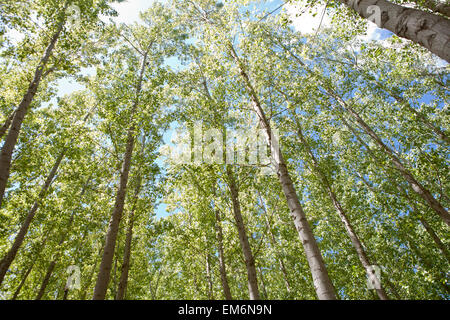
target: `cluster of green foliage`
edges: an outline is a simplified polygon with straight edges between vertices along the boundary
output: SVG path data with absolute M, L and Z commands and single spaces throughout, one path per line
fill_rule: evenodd
M 77 24 L 66 23 L 45 70 L 45 75 L 26 115 L 14 153 L 8 185 L 0 211 L 0 258 L 5 256 L 34 202 L 40 205 L 22 244 L 1 285 L 0 299 L 35 299 L 52 261 L 57 262 L 41 299 L 91 299 L 126 148 L 128 129 L 133 121 L 136 141 L 125 200 L 125 209 L 118 233 L 107 298 L 115 298 L 121 273 L 130 212 L 134 211 L 130 269 L 126 299 L 225 299 L 219 269 L 217 226 L 220 222 L 223 234 L 224 262 L 233 299 L 248 299 L 247 274 L 233 211 L 225 164 L 181 164 L 163 155 L 164 135 L 173 125 L 203 123 L 203 129 L 248 129 L 259 125 L 239 67 L 244 68 L 272 125 L 279 130 L 282 153 L 338 296 L 342 299 L 377 299 L 375 292 L 367 288 L 367 276 L 317 169 L 325 175 L 370 257 L 381 269 L 382 281 L 390 299 L 446 299 L 450 298 L 449 272 L 448 226 L 412 187 L 392 162 L 392 158 L 342 106 L 349 104 L 420 183 L 446 208 L 450 206 L 449 139 L 448 68 L 423 48 L 394 36 L 382 41 L 365 42 L 360 36 L 367 25 L 347 10 L 330 3 L 331 24 L 316 34 L 303 34 L 293 29 L 285 12 L 268 15 L 254 1 L 232 0 L 221 3 L 205 0 L 155 2 L 138 23 L 118 24 L 107 18 L 118 15 L 106 0 L 0 0 L 0 124 L 7 123 L 30 84 L 35 70 L 68 4 L 76 4 L 82 13 Z M 232 170 L 238 185 L 243 219 L 255 262 L 261 299 L 317 299 L 308 263 L 276 173 L 263 175 L 258 166 L 232 165 Z M 65 96 L 58 95 L 58 83 L 71 78 L 85 88 Z M 67 291 L 68 266 L 79 266 L 81 287 Z M 62 151 L 64 156 L 51 186 L 42 195 L 41 188 Z M 231 43 L 244 64 L 238 66 L 228 50 Z M 164 203 L 170 215 L 156 218 L 159 203 Z M 134 89 L 141 75 L 143 84 L 139 92 Z

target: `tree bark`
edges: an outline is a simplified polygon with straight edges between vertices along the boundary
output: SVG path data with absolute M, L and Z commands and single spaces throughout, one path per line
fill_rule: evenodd
M 233 300 L 231 292 L 229 285 L 228 280 L 225 261 L 223 245 L 223 234 L 220 217 L 219 212 L 215 209 L 215 220 L 216 218 L 215 224 L 217 241 L 218 245 L 219 263 L 219 268 L 223 290 L 224 292 L 224 296 L 226 300 Z
M 123 260 L 121 268 L 121 275 L 117 292 L 115 299 L 118 300 L 122 300 L 125 298 L 128 281 L 128 277 L 130 266 L 130 262 L 132 242 L 133 234 L 134 218 L 137 202 L 141 187 L 141 179 L 139 176 L 135 190 L 133 205 L 129 215 L 128 227 L 125 244 Z
M 21 283 L 20 281 L 18 288 L 17 286 L 16 290 L 13 295 L 11 299 L 12 300 L 16 300 L 20 292 L 28 277 L 31 272 L 34 265 L 34 261 L 32 261 L 32 262 L 26 271 L 22 276 Z
M 312 161 L 312 165 L 319 176 L 325 190 L 328 194 L 338 214 L 357 253 L 358 257 L 368 276 L 375 283 L 377 283 L 376 293 L 381 300 L 389 300 L 384 288 L 381 284 L 379 279 L 378 279 L 372 274 L 371 269 L 372 263 L 370 263 L 369 259 L 362 243 L 350 222 L 344 209 L 338 199 L 328 179 L 325 174 L 321 169 L 318 162 L 304 136 L 300 124 L 297 123 L 299 137 L 308 154 Z
M 318 78 L 327 94 L 337 102 L 339 106 L 355 120 L 361 128 L 381 149 L 387 156 L 391 158 L 391 162 L 393 165 L 401 174 L 411 187 L 421 198 L 425 200 L 430 207 L 437 213 L 446 224 L 450 226 L 450 215 L 446 209 L 442 205 L 439 201 L 435 199 L 428 189 L 425 188 L 421 183 L 417 181 L 413 175 L 403 164 L 400 159 L 395 155 L 394 151 L 385 144 L 381 139 L 350 105 L 345 102 L 334 90 L 334 89 L 305 65 L 301 59 L 294 54 L 281 42 L 279 42 L 280 46 L 284 49 L 311 75 Z
M 11 127 L 7 135 L 3 146 L 0 153 L 0 207 L 1 207 L 3 199 L 10 173 L 12 155 L 19 135 L 24 118 L 28 111 L 29 107 L 33 100 L 43 76 L 43 72 L 49 60 L 63 29 L 65 20 L 64 19 L 59 22 L 56 32 L 53 35 L 48 46 L 47 47 L 44 54 L 35 70 L 34 77 L 29 86 L 21 102 L 15 112 L 12 120 Z M 67 4 L 66 2 L 65 9 Z
M 450 226 L 450 215 L 446 209 L 442 205 L 439 201 L 435 199 L 428 189 L 427 189 L 419 182 L 415 178 L 411 172 L 405 167 L 401 161 L 395 154 L 393 150 L 388 147 L 372 129 L 359 115 L 354 109 L 345 103 L 340 97 L 333 93 L 330 94 L 338 101 L 339 105 L 353 117 L 359 125 L 382 150 L 386 154 L 390 157 L 393 165 L 401 174 L 415 192 L 426 201 L 431 208 L 437 213 L 446 224 Z
M 359 114 L 336 93 L 333 88 L 319 77 L 320 82 L 327 94 L 337 102 L 339 106 L 355 120 L 361 128 L 380 148 L 391 160 L 392 165 L 398 170 L 411 187 L 421 198 L 425 200 L 430 207 L 437 213 L 446 224 L 450 226 L 450 215 L 446 209 L 442 205 L 439 201 L 435 199 L 428 189 L 427 189 L 419 182 L 415 178 L 411 172 L 405 167 L 400 159 L 396 156 L 394 151 L 386 145 L 367 123 L 361 118 Z M 281 42 L 280 45 L 294 57 L 305 69 L 308 73 L 315 77 L 318 77 L 315 73 L 308 68 L 302 61 L 285 46 Z
M 380 11 L 379 26 L 392 32 L 398 36 L 412 41 L 424 47 L 446 61 L 450 63 L 450 21 L 444 17 L 416 9 L 404 7 L 385 0 L 338 0 L 343 4 L 355 11 L 362 17 L 371 21 L 376 21 L 376 12 L 372 9 L 378 7 Z
M 214 296 L 213 285 L 211 270 L 211 265 L 209 252 L 207 252 L 205 257 L 206 269 L 206 275 L 208 283 L 208 299 L 210 300 L 214 300 Z
M 15 111 L 13 111 L 10 116 L 6 119 L 4 124 L 0 129 L 0 139 L 2 139 L 4 135 L 9 128 L 14 117 L 15 113 Z
M 228 179 L 228 184 L 231 196 L 233 207 L 233 212 L 235 221 L 239 236 L 239 238 L 244 257 L 247 272 L 249 295 L 251 300 L 260 300 L 260 295 L 258 285 L 255 263 L 251 248 L 248 239 L 246 232 L 245 226 L 243 221 L 239 199 L 238 190 L 233 174 L 230 167 L 226 164 L 226 171 Z
M 151 45 L 150 45 L 144 55 L 140 73 L 136 89 L 136 98 L 132 107 L 130 120 L 131 124 L 128 130 L 126 149 L 122 166 L 121 174 L 114 207 L 106 236 L 105 244 L 96 284 L 93 295 L 93 300 L 104 300 L 105 298 L 109 282 L 118 231 L 124 207 L 129 174 L 131 167 L 131 162 L 135 141 L 135 133 L 136 129 L 135 120 L 135 116 L 139 103 L 139 98 L 141 91 L 144 74 L 147 64 L 147 58 Z
M 57 252 L 55 257 L 54 258 L 50 263 L 47 269 L 47 271 L 40 288 L 36 297 L 35 300 L 40 300 L 43 296 L 44 294 L 52 274 L 57 263 L 59 252 Z M 77 210 L 73 210 L 70 216 L 69 220 L 67 224 L 67 230 L 70 230 L 71 227 L 75 217 L 76 211 Z M 67 232 L 63 232 L 63 233 L 60 238 L 60 240 L 57 247 L 57 250 L 59 250 L 66 239 L 68 234 Z M 88 186 L 90 179 L 90 177 L 83 186 L 83 187 L 80 194 L 80 198 L 83 196 Z M 83 234 L 83 240 L 84 238 L 85 234 L 84 236 Z
M 276 252 L 276 257 L 279 263 L 281 271 L 282 271 L 283 277 L 288 293 L 291 294 L 291 286 L 287 271 L 283 259 L 284 253 L 279 254 L 278 251 L 278 243 L 274 236 L 266 208 L 263 202 L 261 195 L 258 190 L 258 194 L 260 198 L 263 208 L 265 215 L 265 223 L 267 228 L 269 232 L 269 238 Z
M 446 246 L 441 240 L 438 236 L 433 229 L 423 217 L 419 217 L 419 219 L 421 223 L 427 232 L 428 232 L 438 248 L 440 249 L 443 255 L 447 260 L 450 264 L 450 255 L 448 250 Z
M 48 189 L 52 183 L 63 158 L 67 149 L 66 147 L 59 155 L 55 162 L 53 167 L 46 180 L 37 198 L 29 212 L 18 233 L 16 236 L 12 246 L 0 263 L 0 284 L 2 283 L 7 272 L 10 266 L 23 242 L 28 231 L 30 225 L 38 209 L 41 202 L 43 201 Z
M 272 154 L 276 156 L 277 168 L 277 174 L 283 191 L 286 197 L 293 221 L 298 232 L 303 245 L 312 276 L 316 292 L 319 299 L 333 300 L 337 298 L 334 287 L 329 276 L 324 262 L 315 238 L 299 200 L 285 162 L 283 155 L 279 149 L 279 144 L 274 138 L 271 127 L 266 117 L 249 77 L 232 44 L 229 44 L 230 53 L 239 69 L 241 76 L 245 83 L 246 89 L 251 99 L 254 110 L 258 116 L 267 136 L 268 144 L 271 148 Z

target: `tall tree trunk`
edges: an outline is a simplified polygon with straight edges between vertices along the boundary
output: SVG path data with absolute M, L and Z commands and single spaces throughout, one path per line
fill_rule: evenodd
M 356 65 L 356 70 L 360 71 L 363 76 L 367 79 L 375 84 L 375 86 L 382 90 L 388 94 L 392 97 L 401 105 L 405 107 L 408 111 L 412 113 L 424 124 L 437 135 L 437 137 L 448 144 L 450 144 L 450 139 L 445 131 L 440 128 L 436 125 L 431 122 L 422 112 L 417 110 L 404 98 L 400 95 L 394 92 L 392 89 L 388 88 L 374 77 L 373 77 L 357 66 Z
M 44 294 L 57 262 L 60 253 L 61 252 L 57 252 L 53 259 L 48 266 L 47 271 L 42 283 L 35 300 L 40 300 Z M 68 232 L 63 232 L 60 238 L 57 248 L 58 251 L 60 250 L 67 237 Z M 71 214 L 71 215 L 67 224 L 67 230 L 70 230 L 76 214 L 76 209 L 74 209 Z M 88 186 L 90 179 L 90 177 L 83 186 L 80 194 L 80 198 L 83 196 Z M 82 243 L 86 234 L 85 233 L 81 241 Z
M 206 270 L 206 275 L 208 283 L 208 299 L 210 300 L 214 300 L 213 284 L 211 270 L 211 265 L 209 252 L 207 252 L 205 256 Z
M 406 198 L 408 202 L 410 207 L 414 213 L 414 217 L 418 219 L 422 225 L 436 245 L 441 251 L 444 257 L 450 262 L 450 258 L 448 250 L 446 246 L 439 237 L 427 221 L 421 214 L 419 210 L 415 204 L 412 198 L 407 194 L 406 190 L 397 185 L 397 190 Z M 379 198 L 378 194 L 372 184 L 365 178 L 361 175 L 357 174 L 358 178 L 361 180 L 380 202 L 387 212 L 389 211 L 389 205 L 384 201 Z M 393 195 L 397 196 L 397 194 L 390 193 Z
M 46 180 L 37 198 L 32 207 L 29 211 L 27 216 L 14 240 L 13 244 L 11 248 L 4 257 L 0 263 L 0 284 L 2 283 L 7 272 L 17 253 L 23 242 L 28 231 L 30 225 L 38 209 L 41 202 L 43 201 L 48 189 L 52 183 L 62 160 L 67 149 L 66 147 L 59 155 L 55 162 L 53 167 Z
M 318 162 L 311 149 L 303 134 L 300 124 L 297 122 L 298 134 L 303 145 L 312 161 L 312 165 L 319 176 L 325 190 L 328 194 L 338 214 L 357 253 L 359 259 L 369 278 L 372 282 L 377 284 L 375 291 L 376 290 L 378 297 L 382 300 L 387 300 L 389 299 L 380 281 L 371 271 L 372 262 L 371 264 L 362 243 L 350 222 L 344 209 L 338 199 L 327 177 L 320 167 Z
M 336 95 L 333 96 L 339 100 L 341 107 L 349 113 L 357 122 L 360 126 L 371 138 L 391 159 L 393 165 L 402 175 L 416 193 L 425 200 L 428 204 L 441 218 L 446 224 L 450 226 L 450 215 L 446 209 L 442 205 L 439 201 L 435 199 L 428 189 L 427 189 L 419 182 L 416 179 L 410 171 L 405 167 L 401 161 L 395 154 L 381 139 L 371 128 L 359 115 L 357 112 Z
M 235 221 L 239 236 L 241 247 L 243 251 L 246 268 L 247 272 L 248 282 L 249 295 L 251 300 L 260 300 L 260 295 L 258 287 L 257 276 L 254 258 L 252 252 L 247 236 L 243 219 L 239 200 L 238 189 L 232 172 L 230 166 L 226 165 L 226 169 L 233 208 L 233 212 Z
M 22 276 L 21 281 L 16 289 L 11 299 L 12 300 L 16 300 L 24 284 L 28 277 L 31 272 L 34 265 L 34 261 L 32 261 L 30 265 L 27 270 L 26 270 Z
M 59 38 L 64 26 L 65 21 L 63 18 L 59 23 L 56 30 L 51 39 L 49 44 L 46 49 L 44 54 L 35 70 L 34 77 L 29 86 L 21 102 L 15 112 L 12 120 L 11 127 L 7 135 L 3 146 L 0 153 L 0 207 L 1 207 L 3 199 L 10 173 L 12 155 L 20 132 L 23 120 L 33 100 L 43 76 L 43 72 L 49 60 Z M 64 8 L 64 11 L 66 9 L 68 2 L 67 2 Z
M 411 187 L 441 218 L 446 224 L 450 226 L 450 215 L 446 209 L 442 205 L 439 201 L 435 199 L 429 190 L 425 188 L 403 164 L 401 160 L 396 156 L 394 151 L 385 144 L 381 139 L 373 130 L 360 116 L 355 110 L 340 97 L 330 85 L 306 66 L 301 59 L 294 54 L 281 41 L 277 43 L 290 54 L 309 74 L 318 79 L 328 95 L 336 101 L 340 107 L 354 119 L 365 133 L 370 137 L 391 160 L 392 165 L 398 170 Z
M 132 107 L 130 120 L 131 124 L 128 130 L 126 149 L 122 166 L 121 174 L 114 207 L 106 236 L 106 239 L 103 254 L 93 295 L 93 300 L 104 300 L 105 298 L 109 283 L 111 270 L 119 227 L 123 212 L 129 173 L 131 168 L 131 162 L 135 141 L 135 133 L 136 129 L 135 120 L 135 116 L 138 107 L 144 74 L 147 64 L 147 57 L 151 47 L 151 44 L 144 54 L 140 73 L 136 89 L 136 97 Z
M 241 76 L 245 83 L 247 92 L 250 96 L 254 110 L 258 116 L 267 136 L 268 143 L 271 149 L 273 155 L 275 155 L 277 164 L 277 174 L 283 191 L 286 197 L 293 220 L 302 242 L 311 272 L 316 292 L 319 299 L 336 299 L 336 295 L 334 287 L 329 276 L 324 262 L 318 246 L 300 202 L 286 165 L 283 155 L 279 149 L 278 143 L 273 135 L 271 127 L 267 119 L 260 103 L 257 95 L 250 81 L 250 79 L 233 46 L 229 45 L 230 52 L 236 64 L 239 68 Z
M 434 264 L 429 259 L 422 255 L 419 249 L 414 243 L 413 241 L 407 240 L 408 243 L 411 250 L 415 255 L 423 264 L 427 270 L 434 279 L 436 283 L 440 283 L 438 284 L 448 293 L 446 294 L 450 294 L 450 287 L 446 280 L 446 276 L 444 272 L 444 274 L 439 273 L 434 270 Z
M 426 48 L 431 52 L 450 63 L 450 21 L 444 17 L 426 12 L 422 10 L 404 7 L 385 0 L 338 0 L 351 9 L 355 10 L 361 17 L 379 23 L 379 27 L 389 30 L 398 36 L 412 41 Z M 377 10 L 379 10 L 379 17 L 377 17 Z
M 225 300 L 233 300 L 232 296 L 228 281 L 226 269 L 226 265 L 225 261 L 223 245 L 223 233 L 222 229 L 220 216 L 218 211 L 216 208 L 215 213 L 215 217 L 216 221 L 215 222 L 216 234 L 218 246 L 219 269 L 219 271 L 221 276 L 221 280 L 224 293 Z
M 121 267 L 121 274 L 117 293 L 115 299 L 118 300 L 122 300 L 125 298 L 128 281 L 128 277 L 130 266 L 130 261 L 132 245 L 133 232 L 134 220 L 134 216 L 141 187 L 141 178 L 139 175 L 137 179 L 137 184 L 135 190 L 133 200 L 133 205 L 130 212 L 129 216 L 128 227 L 125 244 L 122 266 Z
M 10 116 L 6 119 L 4 124 L 0 129 L 0 139 L 2 139 L 4 135 L 9 128 L 14 117 L 16 111 L 13 111 Z
M 260 275 L 262 291 L 264 296 L 264 299 L 267 300 L 269 299 L 265 284 L 264 277 L 261 266 L 259 266 L 258 269 Z
M 34 266 L 35 262 L 40 256 L 45 246 L 48 239 L 49 235 L 52 232 L 47 232 L 38 249 L 35 257 L 31 256 L 32 260 L 31 264 L 30 265 L 24 273 L 21 279 L 21 281 L 19 285 L 13 295 L 11 299 L 12 300 L 16 300 L 21 290 Z
M 284 252 L 278 252 L 279 248 L 278 250 L 279 245 L 273 233 L 272 228 L 266 207 L 264 203 L 261 195 L 259 191 L 257 191 L 265 214 L 265 223 L 267 228 L 269 232 L 269 238 L 271 243 L 273 247 L 276 252 L 276 259 L 277 259 L 280 266 L 281 272 L 282 270 L 283 277 L 288 293 L 291 294 L 291 286 L 287 271 L 285 264 L 283 260 Z
M 98 265 L 99 259 L 96 257 L 101 255 L 103 245 L 102 247 L 101 245 L 98 251 L 98 255 L 96 256 L 95 257 L 95 261 L 93 266 L 90 272 L 84 287 L 82 291 L 80 296 L 80 300 L 85 300 L 87 295 L 88 289 L 91 283 Z M 65 300 L 67 299 L 62 299 Z
M 450 264 L 450 255 L 448 250 L 446 246 L 441 240 L 433 229 L 423 217 L 419 217 L 419 219 L 421 223 L 427 232 L 428 232 L 438 248 L 440 249 L 443 255 L 447 260 Z

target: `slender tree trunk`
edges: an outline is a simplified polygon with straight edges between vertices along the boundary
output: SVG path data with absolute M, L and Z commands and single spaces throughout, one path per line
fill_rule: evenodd
M 205 257 L 206 269 L 206 275 L 208 283 L 208 299 L 210 300 L 214 300 L 213 283 L 212 279 L 211 268 L 210 257 L 209 252 L 207 252 Z
M 135 133 L 136 129 L 135 120 L 135 116 L 139 103 L 139 98 L 141 91 L 144 74 L 147 64 L 147 56 L 151 46 L 150 45 L 144 55 L 136 91 L 136 98 L 131 111 L 131 116 L 130 118 L 131 124 L 128 130 L 126 149 L 122 166 L 121 174 L 114 207 L 106 236 L 105 244 L 96 284 L 93 295 L 93 300 L 104 300 L 107 292 L 116 243 L 117 236 L 124 207 L 129 174 L 131 167 L 131 162 L 135 141 Z
M 417 181 L 411 172 L 404 166 L 399 158 L 395 154 L 378 136 L 362 118 L 350 106 L 346 105 L 344 101 L 341 100 L 341 106 L 352 115 L 364 131 L 371 137 L 373 141 L 377 143 L 382 150 L 391 158 L 393 166 L 398 170 L 416 193 L 425 200 L 428 204 L 441 218 L 446 224 L 450 226 L 450 215 L 446 209 L 442 205 L 439 201 L 434 198 L 430 191 L 425 188 L 421 183 Z
M 136 208 L 137 202 L 141 187 L 141 179 L 139 175 L 135 190 L 133 204 L 132 208 L 129 215 L 128 227 L 125 244 L 123 260 L 121 268 L 121 275 L 118 288 L 117 294 L 115 300 L 122 300 L 125 298 L 128 281 L 128 277 L 130 266 L 130 262 L 133 233 L 134 220 L 134 216 Z
M 229 45 L 230 52 L 240 70 L 241 76 L 245 83 L 247 92 L 250 96 L 254 110 L 257 114 L 266 133 L 268 142 L 273 155 L 275 155 L 277 164 L 277 174 L 281 184 L 282 189 L 286 197 L 291 214 L 303 245 L 312 276 L 316 292 L 319 299 L 333 300 L 337 298 L 334 287 L 329 276 L 324 262 L 315 238 L 299 200 L 284 159 L 279 147 L 278 143 L 273 135 L 271 127 L 267 119 L 260 103 L 257 95 L 250 81 L 250 79 L 233 46 Z
M 80 300 L 85 300 L 87 295 L 88 289 L 91 283 L 94 276 L 95 271 L 96 271 L 99 260 L 96 257 L 94 265 L 91 270 L 88 277 L 85 285 L 81 293 Z M 102 250 L 102 246 L 101 246 L 98 252 L 98 256 L 100 256 Z M 67 297 L 67 294 L 64 295 Z M 66 300 L 65 298 L 62 300 Z
M 446 246 L 441 240 L 438 236 L 433 229 L 423 217 L 419 217 L 419 219 L 421 223 L 427 232 L 428 232 L 438 248 L 440 249 L 443 255 L 447 260 L 450 264 L 450 256 L 448 250 Z
M 345 102 L 326 82 L 321 79 L 319 79 L 321 83 L 328 95 L 337 101 L 338 105 L 356 121 L 361 128 L 380 148 L 391 160 L 392 165 L 398 170 L 411 187 L 421 198 L 425 200 L 430 207 L 437 213 L 446 224 L 450 226 L 450 215 L 446 209 L 442 205 L 439 201 L 435 199 L 429 190 L 425 188 L 403 164 L 401 160 L 396 156 L 394 151 L 385 144 L 381 139 L 350 105 Z M 305 70 L 314 77 L 318 76 L 312 71 L 294 54 L 284 45 L 280 42 L 279 44 L 306 69 Z M 382 2 L 386 0 L 378 0 Z
M 19 285 L 13 295 L 11 299 L 12 300 L 16 300 L 20 292 L 28 277 L 31 272 L 34 265 L 34 261 L 32 261 L 32 262 L 28 268 L 22 276 L 21 281 Z
M 284 252 L 278 253 L 278 247 L 279 245 L 273 233 L 272 228 L 268 215 L 268 213 L 262 199 L 261 195 L 258 190 L 258 194 L 260 198 L 263 208 L 265 215 L 265 223 L 267 228 L 269 232 L 269 236 L 270 241 L 276 252 L 276 259 L 278 260 L 283 276 L 283 277 L 288 293 L 291 294 L 291 286 L 286 268 L 283 259 Z
M 370 262 L 363 245 L 350 222 L 344 209 L 338 199 L 328 179 L 325 174 L 320 168 L 319 164 L 303 134 L 300 124 L 297 123 L 299 137 L 308 154 L 312 161 L 313 166 L 322 182 L 324 189 L 328 194 L 344 226 L 357 253 L 359 259 L 369 278 L 372 282 L 377 284 L 375 289 L 379 298 L 382 300 L 387 300 L 389 299 L 380 281 L 376 276 L 372 274 L 371 269 L 372 264 Z
M 47 271 L 40 288 L 36 297 L 35 300 L 41 300 L 44 294 L 48 284 L 51 276 L 56 265 L 56 260 L 52 260 L 47 269 Z
M 15 113 L 15 111 L 13 111 L 10 116 L 6 119 L 4 124 L 0 129 L 0 139 L 2 139 L 4 135 L 9 128 L 14 117 Z
M 219 264 L 219 268 L 223 290 L 224 292 L 224 296 L 226 300 L 233 300 L 231 292 L 229 285 L 228 280 L 225 261 L 223 245 L 223 233 L 222 229 L 220 216 L 218 210 L 215 210 L 215 217 L 216 221 L 215 226 L 218 246 Z
M 450 63 L 450 22 L 447 18 L 420 10 L 406 7 L 395 4 L 385 0 L 338 0 L 351 9 L 355 10 L 361 17 L 377 23 L 379 27 L 389 30 L 398 36 L 412 41 L 426 48 L 431 52 Z
M 445 131 L 440 128 L 434 124 L 421 112 L 412 107 L 410 103 L 404 98 L 398 94 L 397 94 L 380 82 L 373 77 L 367 74 L 362 70 L 358 67 L 355 69 L 359 70 L 364 77 L 375 84 L 377 87 L 385 92 L 395 99 L 398 103 L 405 107 L 408 111 L 414 114 L 420 121 L 437 135 L 439 139 L 440 139 L 450 145 L 450 139 Z
M 56 32 L 53 35 L 48 46 L 35 71 L 33 79 L 29 85 L 28 89 L 15 112 L 12 120 L 11 127 L 7 135 L 3 146 L 0 153 L 0 207 L 1 207 L 3 199 L 10 173 L 12 155 L 20 132 L 23 120 L 33 100 L 43 76 L 43 72 L 49 60 L 59 38 L 64 26 L 64 19 L 58 24 Z M 0 283 L 2 279 L 0 272 Z M 67 4 L 65 6 L 66 9 Z
M 260 275 L 262 291 L 264 296 L 264 299 L 267 300 L 269 299 L 265 284 L 264 277 L 262 270 L 262 269 L 259 265 L 258 270 Z
M 30 225 L 38 209 L 41 202 L 43 201 L 48 189 L 52 183 L 62 160 L 66 151 L 66 147 L 60 154 L 57 159 L 42 188 L 37 198 L 29 212 L 18 233 L 15 238 L 14 242 L 11 248 L 4 257 L 0 263 L 0 284 L 2 283 L 7 272 L 17 253 L 23 242 L 28 231 Z
M 226 164 L 226 170 L 233 207 L 233 211 L 237 229 L 238 231 L 241 247 L 243 251 L 245 263 L 247 271 L 248 283 L 249 294 L 251 300 L 260 300 L 260 295 L 258 287 L 257 276 L 254 258 L 252 252 L 248 239 L 243 221 L 239 199 L 238 190 L 233 174 L 230 167 Z
M 446 280 L 445 275 L 438 273 L 433 270 L 434 266 L 432 262 L 428 260 L 425 256 L 423 256 L 418 248 L 413 242 L 414 241 L 407 240 L 410 248 L 413 253 L 415 253 L 415 256 L 422 262 L 425 267 L 430 273 L 433 278 L 434 278 L 435 282 L 440 284 L 439 285 L 448 293 L 446 294 L 450 294 L 450 287 L 446 282 Z
M 54 258 L 50 263 L 47 269 L 47 271 L 42 283 L 35 300 L 40 300 L 44 294 L 55 267 L 57 263 L 59 252 L 57 252 Z M 70 230 L 76 214 L 76 210 L 73 210 L 67 224 L 67 230 Z M 59 250 L 66 239 L 68 234 L 67 232 L 63 232 L 58 243 L 57 250 Z M 90 177 L 83 186 L 80 194 L 80 198 L 83 196 L 88 186 L 90 179 Z M 81 242 L 83 242 L 86 233 L 85 233 Z
M 35 257 L 31 256 L 32 261 L 29 267 L 26 271 L 22 277 L 21 281 L 14 294 L 11 300 L 16 300 L 25 282 L 33 268 L 36 260 L 40 258 L 41 254 L 43 251 L 50 234 L 51 234 L 51 230 L 47 232 L 38 249 L 36 249 L 37 252 Z

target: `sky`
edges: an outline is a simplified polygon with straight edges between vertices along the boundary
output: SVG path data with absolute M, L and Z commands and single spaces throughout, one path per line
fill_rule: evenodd
M 299 7 L 291 5 L 286 5 L 282 8 L 278 7 L 285 2 L 281 0 L 271 0 L 260 6 L 259 9 L 264 9 L 270 12 L 278 8 L 274 13 L 275 15 L 284 9 L 291 17 L 295 30 L 305 33 L 309 33 L 316 32 L 319 25 L 323 28 L 329 25 L 331 21 L 329 16 L 325 14 L 321 23 L 323 7 L 319 7 L 314 11 L 310 13 L 304 13 L 298 17 L 294 15 L 300 11 Z M 131 23 L 139 21 L 139 13 L 149 8 L 155 0 L 128 0 L 124 2 L 111 4 L 118 13 L 118 17 L 112 19 L 118 23 Z M 83 86 L 70 79 L 63 79 L 58 82 L 58 96 L 69 94 L 75 91 L 83 89 Z M 369 22 L 368 33 L 364 40 L 379 40 L 389 35 L 377 28 L 375 24 Z M 161 203 L 156 210 L 156 219 L 163 217 L 171 214 L 167 212 L 165 203 Z M 171 135 L 170 131 L 163 136 L 164 143 L 169 143 Z M 84 70 L 84 73 L 91 73 L 93 70 Z M 318 13 L 314 16 L 314 12 Z

